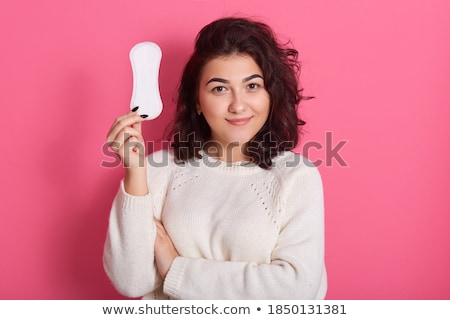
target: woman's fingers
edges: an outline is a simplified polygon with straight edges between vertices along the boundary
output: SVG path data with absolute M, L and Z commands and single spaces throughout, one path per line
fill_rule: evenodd
M 112 125 L 107 135 L 106 140 L 107 144 L 115 153 L 119 155 L 125 167 L 142 167 L 144 164 L 145 151 L 144 140 L 142 134 L 141 123 L 145 120 L 134 111 L 131 111 L 118 117 Z
M 155 218 L 154 219 L 157 229 L 157 238 L 155 244 L 155 246 L 158 250 L 155 251 L 164 252 L 165 254 L 169 254 L 178 255 L 178 254 L 172 241 L 170 237 L 161 222 Z
M 164 227 L 160 220 L 153 218 L 157 229 L 157 233 L 155 241 L 155 259 L 158 270 L 163 279 L 165 277 L 174 259 L 179 255 Z
M 140 127 L 140 123 L 145 120 L 133 112 L 131 112 L 124 115 L 122 116 L 117 118 L 111 127 L 107 135 L 107 143 L 109 144 L 113 143 L 116 139 L 118 135 L 124 128 L 129 127 L 134 127 L 135 129 L 140 131 L 141 125 Z
M 168 236 L 165 229 L 160 220 L 159 220 L 154 217 L 154 221 L 156 225 L 157 229 L 157 236 L 163 239 L 168 238 Z
M 119 148 L 119 149 L 123 147 L 126 142 L 143 142 L 143 137 L 140 131 L 139 131 L 132 127 L 126 127 L 121 130 L 113 140 L 115 146 Z
M 139 121 L 134 123 L 131 125 L 134 129 L 140 131 L 138 132 L 142 132 L 141 126 L 142 128 L 142 123 L 144 120 L 144 119 L 140 117 L 142 120 Z

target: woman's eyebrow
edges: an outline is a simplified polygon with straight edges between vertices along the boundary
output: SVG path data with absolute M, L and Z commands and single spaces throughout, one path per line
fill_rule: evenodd
M 212 82 L 216 82 L 225 83 L 227 84 L 231 82 L 230 81 L 222 78 L 218 78 L 214 77 L 216 78 L 212 78 L 205 84 L 208 84 Z M 244 78 L 242 81 L 243 83 L 246 82 L 247 82 L 255 78 L 258 78 L 265 79 L 262 77 L 263 76 L 258 74 L 254 74 Z
M 228 83 L 226 84 L 230 83 L 228 82 L 230 81 L 222 78 L 212 78 L 205 84 L 208 84 L 212 82 Z
M 251 80 L 255 78 L 260 78 L 264 80 L 263 76 L 258 74 L 254 74 L 252 75 L 251 75 L 243 79 L 242 82 L 246 82 Z

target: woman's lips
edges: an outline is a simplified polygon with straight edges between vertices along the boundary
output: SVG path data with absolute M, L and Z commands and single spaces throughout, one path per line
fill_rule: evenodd
M 227 119 L 225 120 L 232 125 L 237 126 L 241 126 L 245 125 L 250 121 L 252 117 L 247 117 L 243 118 L 239 118 Z

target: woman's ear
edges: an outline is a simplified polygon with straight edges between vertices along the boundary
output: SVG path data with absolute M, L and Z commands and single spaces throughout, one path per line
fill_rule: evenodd
M 198 115 L 201 115 L 201 108 L 199 104 L 197 104 L 196 111 Z

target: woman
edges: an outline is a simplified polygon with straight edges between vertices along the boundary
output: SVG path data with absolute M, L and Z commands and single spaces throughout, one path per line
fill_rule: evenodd
M 149 299 L 324 299 L 327 285 L 324 261 L 324 224 L 322 184 L 319 172 L 308 160 L 290 151 L 298 143 L 298 126 L 305 123 L 297 117 L 296 109 L 303 97 L 298 89 L 297 76 L 299 69 L 296 50 L 279 45 L 270 27 L 263 23 L 241 18 L 224 18 L 213 22 L 202 29 L 197 37 L 194 52 L 184 70 L 180 85 L 176 116 L 171 136 L 173 140 L 172 149 L 151 153 L 146 161 L 142 161 L 144 154 L 141 126 L 142 118 L 132 111 L 116 119 L 106 139 L 124 161 L 126 173 L 112 207 L 104 254 L 105 270 L 118 291 L 127 296 Z

